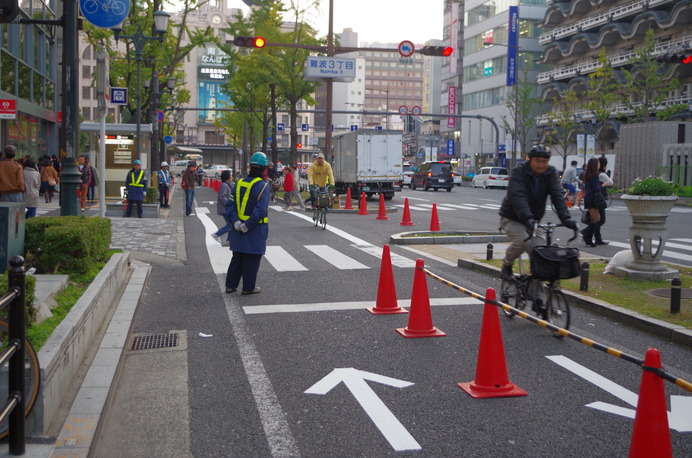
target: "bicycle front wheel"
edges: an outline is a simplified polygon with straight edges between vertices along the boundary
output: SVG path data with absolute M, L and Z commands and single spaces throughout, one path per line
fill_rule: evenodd
M 509 305 L 514 308 L 522 310 L 522 302 L 519 290 L 516 281 L 510 281 L 503 278 L 500 291 L 500 301 Z M 503 312 L 508 318 L 512 318 L 515 316 L 515 312 L 506 310 L 503 308 Z
M 25 418 L 29 415 L 36 401 L 40 386 L 40 370 L 37 356 L 31 344 L 25 338 L 24 343 L 25 369 L 25 389 L 24 393 L 25 399 Z M 9 364 L 5 364 L 0 370 L 0 399 L 7 399 L 8 393 Z M 0 342 L 2 342 L 2 352 L 7 347 L 9 339 L 9 330 L 8 323 L 4 320 L 0 320 Z M 9 433 L 9 418 L 0 424 L 0 439 L 5 438 Z
M 328 211 L 324 210 L 321 212 L 320 219 L 320 223 L 322 227 L 323 230 L 325 230 L 327 225 L 327 212 Z
M 566 297 L 562 291 L 555 289 L 550 289 L 548 301 L 546 308 L 546 314 L 545 319 L 550 323 L 564 329 L 568 329 L 570 322 L 570 308 Z M 564 337 L 557 332 L 551 331 L 555 337 L 559 338 Z
M 316 209 L 313 214 L 313 219 L 314 225 L 316 228 L 319 223 L 320 214 L 320 209 Z

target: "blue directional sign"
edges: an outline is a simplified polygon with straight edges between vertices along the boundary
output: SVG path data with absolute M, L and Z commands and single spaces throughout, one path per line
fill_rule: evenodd
M 164 112 L 162 110 L 158 110 L 157 113 L 157 119 L 160 123 L 161 122 L 164 120 Z
M 507 61 L 507 86 L 515 86 L 518 72 L 518 38 L 519 34 L 518 27 L 518 6 L 509 6 L 509 13 L 508 36 Z
M 455 153 L 455 142 L 453 139 L 449 139 L 447 142 L 447 153 L 449 156 L 453 156 Z
M 128 14 L 130 9 L 130 4 L 129 0 L 108 0 L 104 1 L 98 0 L 80 0 L 80 8 L 83 15 L 87 21 L 97 27 L 104 28 L 110 28 L 121 24 Z
M 301 131 L 309 131 L 309 124 L 305 123 L 301 124 Z
M 112 104 L 127 105 L 128 101 L 128 89 L 121 87 L 110 87 L 110 100 Z
M 164 141 L 167 145 L 168 144 L 172 143 L 173 139 L 172 136 L 168 135 L 164 137 Z
M 381 126 L 375 126 L 375 130 L 383 130 L 383 127 Z
M 351 131 L 357 131 L 358 129 L 358 125 L 351 125 L 350 128 Z
M 277 123 L 277 131 L 284 131 L 285 129 L 285 124 L 283 123 Z

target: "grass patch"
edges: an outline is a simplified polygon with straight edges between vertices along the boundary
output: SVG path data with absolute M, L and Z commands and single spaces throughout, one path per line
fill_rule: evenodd
M 37 353 L 39 351 L 53 331 L 59 325 L 75 304 L 80 298 L 114 253 L 122 252 L 122 250 L 112 250 L 107 252 L 107 257 L 106 261 L 97 263 L 88 271 L 83 273 L 65 272 L 57 272 L 69 276 L 68 283 L 65 289 L 54 297 L 58 305 L 51 309 L 53 316 L 45 320 L 38 324 L 33 324 L 27 328 L 27 337 Z
M 670 314 L 670 298 L 655 296 L 647 292 L 654 289 L 670 289 L 670 281 L 636 281 L 613 275 L 604 275 L 605 263 L 590 263 L 589 290 L 585 292 L 579 290 L 580 277 L 568 280 L 562 280 L 561 284 L 564 289 L 597 299 L 673 324 L 679 325 L 692 330 L 692 299 L 681 299 L 681 312 L 677 314 Z M 680 271 L 679 277 L 681 280 L 683 289 L 692 288 L 692 269 L 676 266 L 670 266 Z M 501 268 L 502 261 L 498 259 L 488 261 L 481 261 Z M 528 262 L 523 264 L 528 269 Z M 519 270 L 515 268 L 515 272 Z

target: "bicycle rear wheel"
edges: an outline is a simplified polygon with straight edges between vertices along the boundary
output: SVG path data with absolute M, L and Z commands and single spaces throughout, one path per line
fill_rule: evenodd
M 25 338 L 24 342 L 25 364 L 25 418 L 29 415 L 36 401 L 40 386 L 40 369 L 37 356 L 31 344 Z M 5 364 L 0 370 L 0 399 L 7 399 L 8 393 L 9 364 Z M 9 330 L 8 323 L 4 320 L 0 320 L 0 340 L 3 352 L 7 346 L 9 338 L 8 334 Z M 9 433 L 9 418 L 0 424 L 0 439 L 5 438 Z
M 510 281 L 503 279 L 502 282 L 500 292 L 500 301 L 509 305 L 514 308 L 521 310 L 524 308 L 524 303 L 521 297 L 521 292 L 520 292 L 516 281 Z M 515 316 L 515 312 L 506 310 L 503 308 L 503 312 L 508 318 L 512 318 Z
M 567 298 L 562 291 L 555 289 L 550 289 L 544 318 L 550 323 L 564 329 L 568 329 L 570 322 L 570 310 Z M 561 338 L 564 337 L 557 332 L 551 331 L 555 337 Z

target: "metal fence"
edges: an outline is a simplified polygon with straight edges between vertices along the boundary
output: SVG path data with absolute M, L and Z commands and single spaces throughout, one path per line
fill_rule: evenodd
M 9 362 L 8 391 L 8 397 L 5 405 L 0 414 L 0 423 L 9 417 L 9 452 L 14 455 L 21 455 L 25 453 L 25 389 L 24 385 L 25 377 L 25 353 L 24 346 L 26 326 L 25 308 L 26 304 L 25 288 L 26 272 L 24 268 L 24 259 L 20 256 L 15 256 L 11 259 L 8 274 L 9 291 L 0 298 L 0 310 L 9 306 L 9 339 L 6 347 L 0 355 L 0 368 Z
M 670 182 L 684 186 L 692 186 L 692 165 L 671 165 L 667 166 L 661 166 L 657 167 L 657 175 Z

